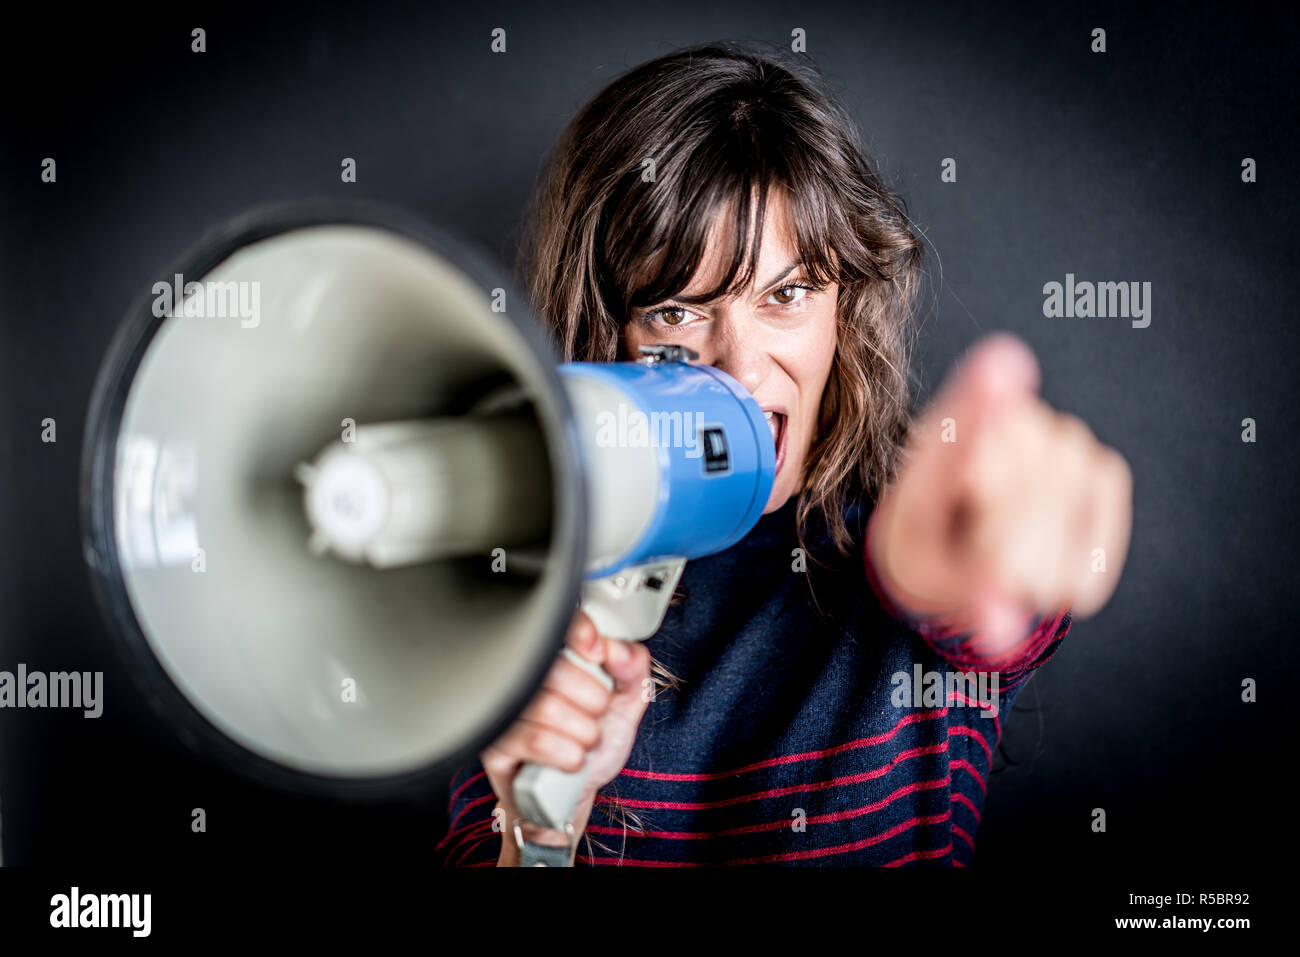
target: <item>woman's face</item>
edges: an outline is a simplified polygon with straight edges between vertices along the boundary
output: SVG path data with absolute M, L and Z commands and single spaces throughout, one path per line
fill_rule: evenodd
M 635 310 L 623 328 L 622 343 L 625 357 L 636 357 L 639 345 L 680 344 L 697 351 L 700 362 L 720 368 L 746 387 L 768 415 L 777 449 L 777 473 L 765 513 L 777 510 L 800 490 L 805 462 L 815 434 L 821 397 L 830 371 L 837 340 L 837 283 L 812 290 L 812 283 L 798 258 L 783 197 L 769 199 L 757 268 L 750 288 L 730 299 L 699 305 L 678 305 L 673 299 Z M 682 294 L 689 297 L 715 287 L 725 266 L 724 255 L 731 247 L 729 218 L 721 214 L 713 225 L 703 263 Z

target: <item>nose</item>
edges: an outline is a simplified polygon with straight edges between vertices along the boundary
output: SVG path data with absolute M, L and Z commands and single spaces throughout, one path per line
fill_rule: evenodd
M 747 333 L 744 318 L 728 317 L 715 340 L 711 355 L 701 356 L 703 360 L 734 378 L 751 393 L 755 393 L 768 376 L 772 363 L 758 336 Z

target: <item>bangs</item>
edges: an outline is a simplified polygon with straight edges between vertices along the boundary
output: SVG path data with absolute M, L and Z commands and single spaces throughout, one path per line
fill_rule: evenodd
M 874 159 L 863 150 L 855 122 L 821 73 L 804 57 L 730 41 L 718 41 L 672 52 L 623 73 L 591 99 L 566 127 L 530 203 L 521 260 L 533 306 L 547 326 L 564 361 L 615 362 L 626 343 L 626 327 L 638 310 L 672 300 L 690 306 L 743 294 L 753 285 L 767 213 L 785 207 L 788 239 L 811 285 L 836 284 L 836 351 L 821 401 L 798 513 L 800 541 L 814 514 L 823 518 L 840 555 L 858 554 L 843 514 L 844 503 L 883 490 L 895 470 L 909 425 L 910 361 L 917 295 L 923 274 L 923 244 L 908 216 L 905 202 L 887 185 Z M 697 277 L 714 287 L 690 298 L 681 295 L 706 265 L 719 273 Z
M 696 137 L 676 138 L 656 170 L 657 182 L 644 183 L 638 170 L 623 196 L 612 197 L 607 210 L 610 219 L 603 246 L 606 261 L 602 271 L 610 283 L 603 292 L 609 312 L 625 321 L 632 310 L 671 299 L 688 304 L 700 304 L 744 292 L 754 281 L 766 217 L 782 199 L 799 258 L 812 282 L 821 285 L 838 279 L 838 258 L 832 249 L 837 232 L 831 213 L 842 201 L 829 188 L 830 170 L 819 170 L 808 150 L 791 149 L 802 145 L 797 129 L 770 112 L 757 117 L 747 113 L 733 124 L 717 123 Z M 715 228 L 719 243 L 730 239 L 729 248 L 716 252 L 725 266 L 712 287 L 694 296 L 681 295 L 705 261 L 709 238 Z

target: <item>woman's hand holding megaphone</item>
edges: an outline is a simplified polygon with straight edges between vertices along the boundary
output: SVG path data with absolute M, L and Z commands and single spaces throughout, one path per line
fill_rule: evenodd
M 624 768 L 650 697 L 643 692 L 650 675 L 650 655 L 644 644 L 601 637 L 589 617 L 579 609 L 567 634 L 566 646 L 586 660 L 602 667 L 615 682 L 612 692 L 564 656 L 558 656 L 541 689 L 519 718 L 479 756 L 506 820 L 499 866 L 517 866 L 520 858 L 510 827 L 520 815 L 513 801 L 513 781 L 522 766 L 530 761 L 574 773 L 586 767 L 587 784 L 572 823 L 576 836 L 585 830 L 596 792 Z

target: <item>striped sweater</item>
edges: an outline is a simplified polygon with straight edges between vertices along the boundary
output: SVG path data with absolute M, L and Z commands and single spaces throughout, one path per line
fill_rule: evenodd
M 870 505 L 853 504 L 844 513 L 855 542 L 851 558 L 835 557 L 824 524 L 812 527 L 802 559 L 795 531 L 795 500 L 760 520 L 748 536 L 727 551 L 687 563 L 677 601 L 648 645 L 652 655 L 685 683 L 679 690 L 662 690 L 648 706 L 625 769 L 599 794 L 576 858 L 576 866 L 877 865 L 965 866 L 971 861 L 994 753 L 1016 693 L 1031 673 L 1054 653 L 1071 623 L 1067 610 L 1026 621 L 1024 640 L 996 660 L 983 655 L 973 637 L 936 622 L 910 621 L 884 597 L 862 546 Z M 435 855 L 444 866 L 494 866 L 502 844 L 491 815 L 497 801 L 477 760 L 457 771 L 450 784 L 449 827 Z M 625 825 L 614 800 L 640 820 Z

